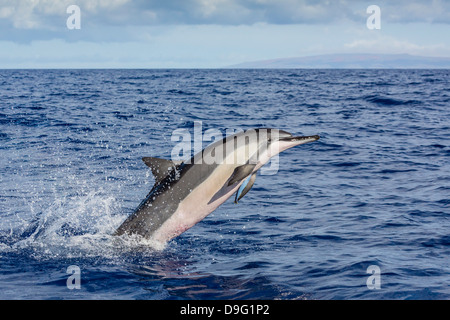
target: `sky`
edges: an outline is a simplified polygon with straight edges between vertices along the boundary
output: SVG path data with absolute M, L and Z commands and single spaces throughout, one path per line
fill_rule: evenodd
M 408 54 L 424 56 L 450 57 L 450 0 L 373 0 L 369 1 L 341 0 L 170 0 L 163 1 L 149 0 L 0 0 L 0 68 L 219 68 L 249 61 L 339 53 L 365 53 Z M 373 11 L 367 12 L 367 8 L 374 4 L 380 8 L 380 29 L 368 29 L 367 20 L 373 18 Z M 79 16 L 73 11 L 66 11 L 72 5 L 79 7 Z M 79 21 L 79 28 L 73 28 Z

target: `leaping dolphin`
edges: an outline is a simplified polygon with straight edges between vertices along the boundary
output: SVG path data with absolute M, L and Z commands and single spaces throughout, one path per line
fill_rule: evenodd
M 236 192 L 235 200 L 236 204 L 251 188 L 255 180 L 257 171 L 274 156 L 283 151 L 298 145 L 318 140 L 319 135 L 307 136 L 294 136 L 288 132 L 276 129 L 259 128 L 240 132 L 226 137 L 211 144 L 191 158 L 183 162 L 175 162 L 168 160 L 151 157 L 144 157 L 143 161 L 151 169 L 155 179 L 155 184 L 147 196 L 136 209 L 120 226 L 116 231 L 114 235 L 137 234 L 145 238 L 164 244 L 193 226 L 207 216 Z

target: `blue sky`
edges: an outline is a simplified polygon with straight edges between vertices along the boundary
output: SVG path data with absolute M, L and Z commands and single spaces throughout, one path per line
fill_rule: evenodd
M 450 0 L 379 1 L 327 0 L 175 0 L 160 1 L 140 0 L 0 0 L 0 68 L 216 68 L 249 61 L 335 53 L 407 53 L 416 55 L 450 57 Z M 369 5 L 378 5 L 381 10 L 381 30 L 369 30 L 365 23 L 370 14 L 365 11 Z M 70 5 L 77 5 L 80 9 L 81 29 L 68 30 L 66 22 L 70 15 L 66 11 Z

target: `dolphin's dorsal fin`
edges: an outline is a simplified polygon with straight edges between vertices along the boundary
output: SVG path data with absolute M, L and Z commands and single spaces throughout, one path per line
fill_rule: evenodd
M 257 172 L 255 172 L 245 180 L 236 193 L 235 201 L 236 205 L 240 199 L 251 189 L 255 181 Z
M 256 165 L 257 164 L 245 164 L 240 166 L 236 167 L 228 182 L 228 186 L 229 186 L 248 177 L 252 172 Z
M 142 159 L 146 165 L 150 168 L 155 179 L 155 184 L 159 183 L 161 181 L 173 170 L 183 161 L 174 161 L 153 157 L 143 157 Z

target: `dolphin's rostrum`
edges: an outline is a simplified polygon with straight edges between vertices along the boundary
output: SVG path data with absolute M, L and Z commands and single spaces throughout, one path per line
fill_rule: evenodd
M 257 171 L 274 156 L 287 149 L 302 144 L 318 140 L 320 136 L 294 136 L 284 130 L 260 128 L 240 132 L 213 143 L 191 158 L 183 162 L 178 162 L 150 157 L 143 157 L 144 163 L 150 167 L 155 178 L 155 184 L 147 196 L 136 209 L 122 224 L 116 231 L 114 235 L 136 234 L 163 244 L 182 233 L 203 219 L 236 192 L 235 202 L 237 203 L 251 188 L 255 180 Z

